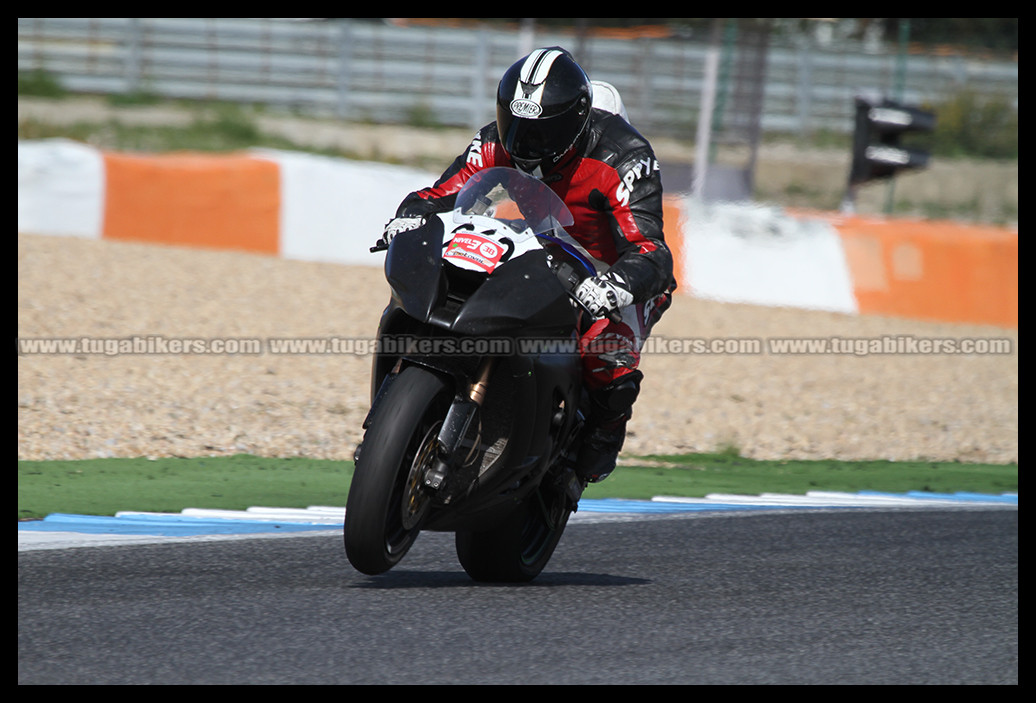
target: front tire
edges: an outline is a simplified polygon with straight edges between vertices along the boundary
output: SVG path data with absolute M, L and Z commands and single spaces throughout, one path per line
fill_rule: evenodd
M 424 472 L 434 455 L 436 435 L 452 399 L 452 390 L 446 381 L 424 368 L 408 367 L 401 372 L 382 399 L 363 440 L 362 449 L 357 459 L 347 501 L 343 535 L 346 554 L 351 564 L 360 572 L 371 575 L 384 573 L 396 565 L 408 551 L 416 539 L 431 499 L 422 484 Z

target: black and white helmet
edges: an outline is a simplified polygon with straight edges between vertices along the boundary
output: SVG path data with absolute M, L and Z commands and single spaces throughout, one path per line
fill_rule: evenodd
M 592 89 L 590 80 L 568 51 L 560 47 L 550 47 L 536 50 L 514 64 L 506 71 L 499 84 L 497 98 L 497 125 L 503 147 L 519 169 L 538 177 L 549 174 L 584 133 L 589 122 L 592 100 Z

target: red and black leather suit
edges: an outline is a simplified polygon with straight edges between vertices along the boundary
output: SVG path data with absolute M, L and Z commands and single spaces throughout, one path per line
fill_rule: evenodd
M 637 369 L 640 349 L 652 326 L 670 304 L 675 285 L 672 256 L 663 237 L 662 187 L 659 164 L 648 141 L 622 117 L 593 108 L 589 126 L 579 142 L 543 180 L 564 201 L 574 216 L 574 225 L 566 229 L 589 252 L 621 277 L 635 304 L 622 310 L 622 323 L 598 318 L 583 334 L 581 341 L 585 381 L 589 389 L 603 389 Z M 397 210 L 396 217 L 414 217 L 450 211 L 463 184 L 473 173 L 493 166 L 515 166 L 501 144 L 495 122 L 481 128 L 469 146 L 432 186 L 407 195 Z M 598 353 L 622 351 L 627 363 L 618 367 L 601 361 Z

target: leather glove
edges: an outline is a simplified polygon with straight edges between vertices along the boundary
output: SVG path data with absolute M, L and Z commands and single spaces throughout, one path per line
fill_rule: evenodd
M 424 221 L 424 217 L 397 217 L 389 221 L 385 226 L 382 238 L 385 244 L 390 243 L 393 238 L 399 233 L 415 229 L 423 225 Z
M 633 303 L 633 294 L 626 289 L 624 280 L 615 273 L 609 272 L 599 276 L 584 279 L 575 291 L 575 296 L 589 311 L 595 317 L 602 317 L 613 311 L 616 311 Z

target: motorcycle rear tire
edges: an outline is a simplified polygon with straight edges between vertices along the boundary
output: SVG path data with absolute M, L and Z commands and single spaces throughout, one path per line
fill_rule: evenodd
M 453 393 L 448 383 L 432 372 L 420 367 L 408 367 L 402 371 L 380 403 L 364 437 L 361 451 L 357 459 L 347 501 L 343 537 L 347 558 L 358 571 L 372 576 L 388 571 L 404 557 L 421 531 L 416 515 L 405 515 L 407 500 L 420 499 L 421 486 L 412 485 L 411 468 L 423 445 L 429 441 L 436 424 L 441 422 L 449 407 Z
M 471 578 L 480 582 L 511 583 L 530 582 L 539 575 L 553 555 L 572 512 L 566 509 L 557 526 L 549 525 L 543 514 L 538 495 L 532 495 L 515 509 L 504 521 L 493 529 L 485 531 L 458 531 L 455 536 L 456 553 L 461 564 Z M 564 498 L 549 496 L 559 501 Z

